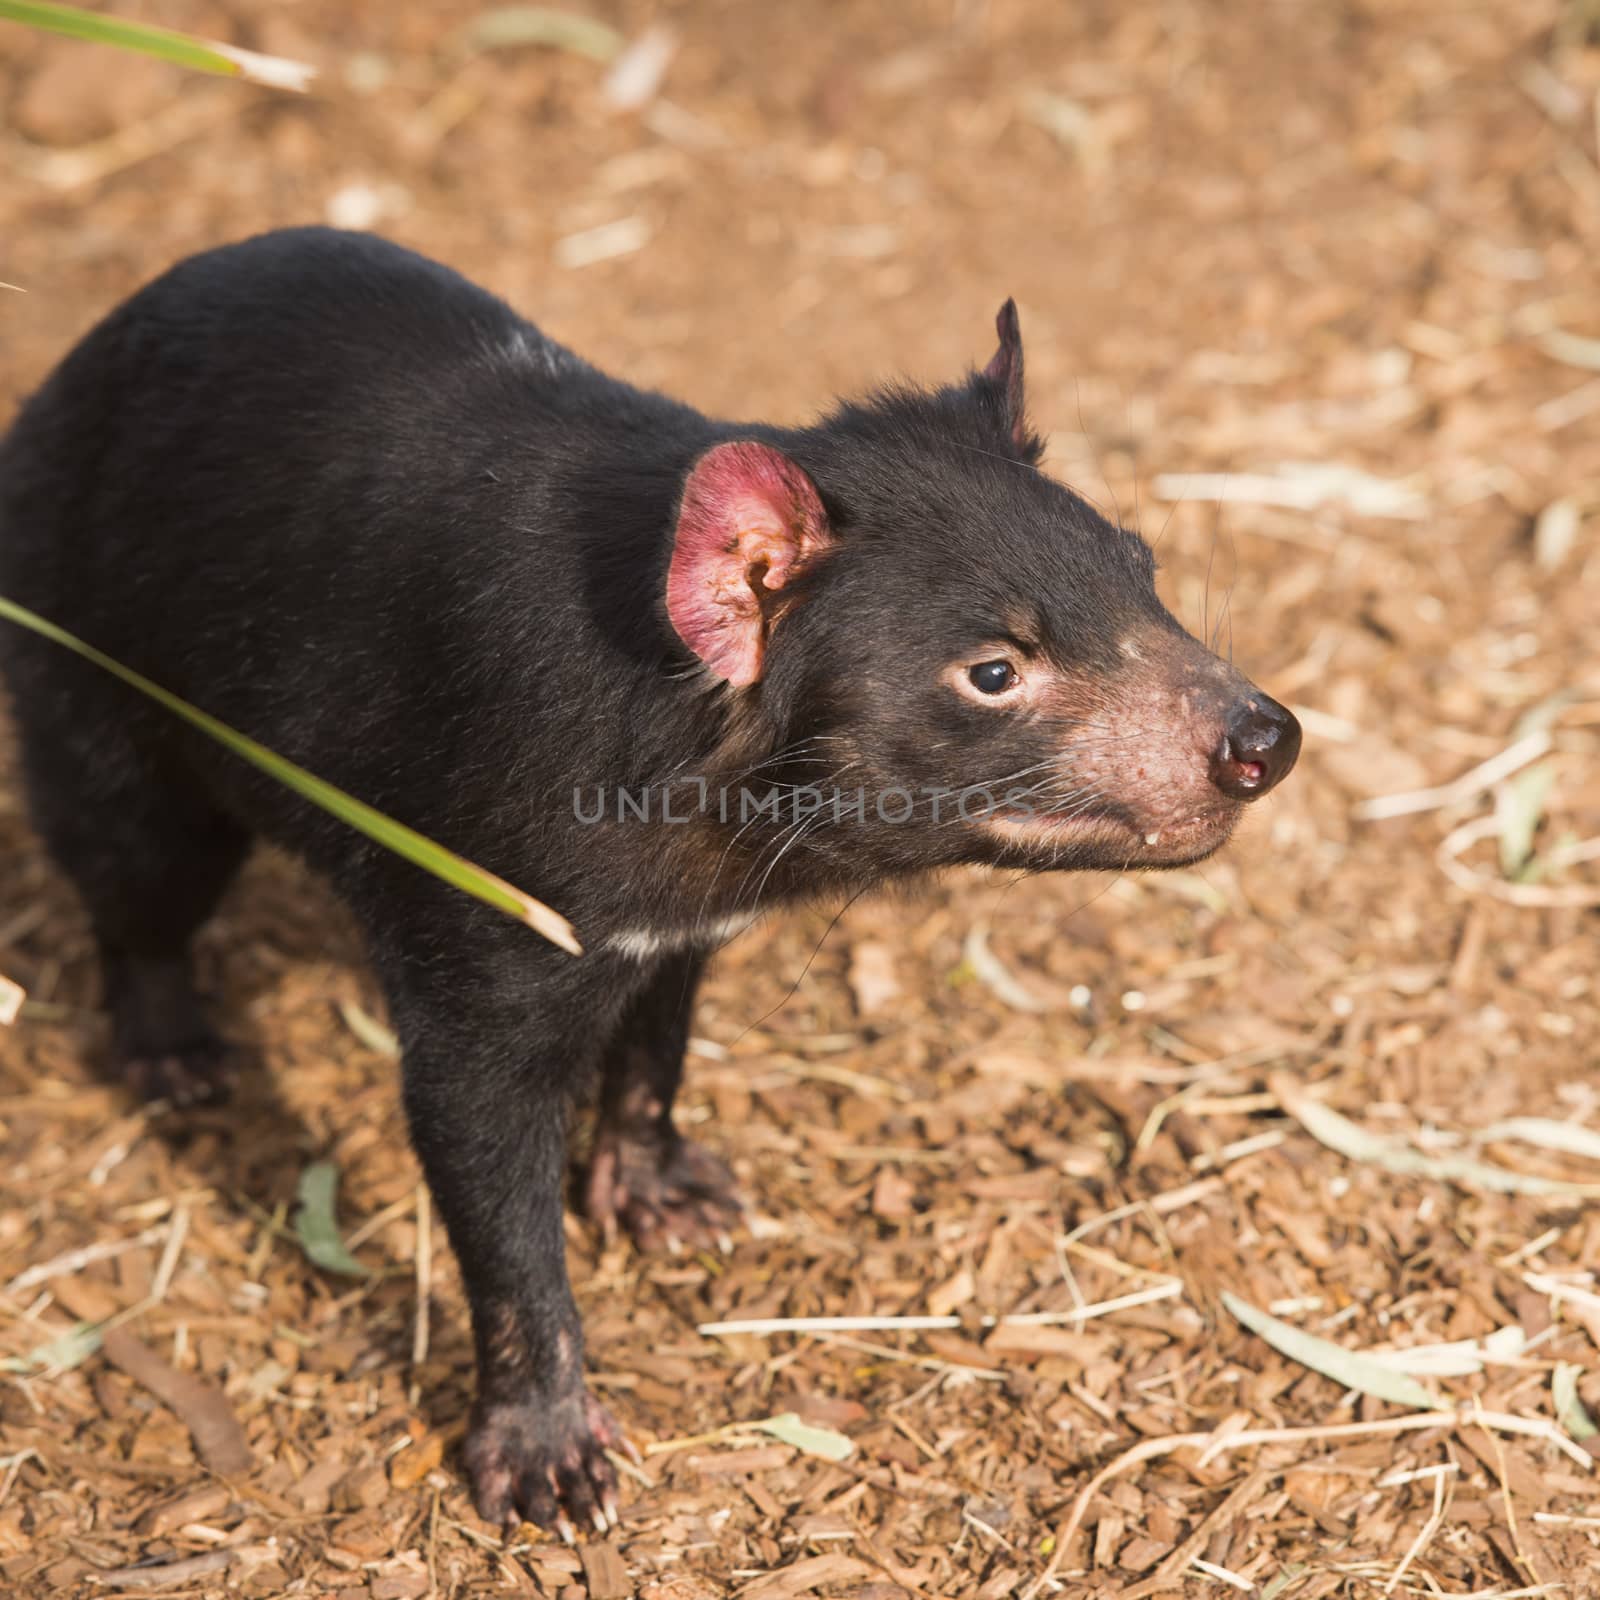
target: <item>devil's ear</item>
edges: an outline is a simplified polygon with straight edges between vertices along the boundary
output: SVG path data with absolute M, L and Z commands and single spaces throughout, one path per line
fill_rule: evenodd
M 997 313 L 996 322 L 999 346 L 980 376 L 993 386 L 1004 426 L 1014 445 L 1031 460 L 1042 450 L 1042 443 L 1030 430 L 1026 421 L 1024 399 L 1024 360 L 1017 309 L 1013 299 L 1008 298 Z
M 761 678 L 768 636 L 782 601 L 781 591 L 832 546 L 833 538 L 819 494 L 804 470 L 779 450 L 752 440 L 717 445 L 697 460 L 686 481 L 677 518 L 666 588 L 666 610 L 675 632 L 715 676 L 740 687 Z

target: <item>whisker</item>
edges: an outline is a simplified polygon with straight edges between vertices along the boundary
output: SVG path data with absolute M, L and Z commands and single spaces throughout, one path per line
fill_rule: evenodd
M 1102 459 L 1094 440 L 1087 428 L 1084 420 L 1081 393 L 1081 385 L 1075 378 L 1074 383 L 1075 401 L 1081 436 L 1088 442 L 1093 460 L 1108 494 L 1111 498 L 1115 515 L 1114 520 L 1118 527 L 1123 526 L 1119 502 L 1114 489 L 1105 473 Z
M 830 920 L 788 991 L 780 1001 L 761 1016 L 744 1028 L 732 1041 L 736 1047 L 750 1032 L 760 1027 L 781 1011 L 794 997 L 827 940 L 846 912 L 866 893 L 876 885 L 867 883 L 850 895 Z

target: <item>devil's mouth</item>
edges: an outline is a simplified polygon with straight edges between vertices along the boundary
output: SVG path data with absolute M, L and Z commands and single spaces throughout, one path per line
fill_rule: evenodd
M 1238 805 L 1214 806 L 1158 822 L 1140 818 L 1123 807 L 1108 803 L 1091 809 L 1074 809 L 1055 812 L 996 812 L 982 824 L 991 836 L 1012 846 L 1056 848 L 1073 845 L 1095 848 L 1132 866 L 1181 865 L 1200 859 L 1228 842 L 1241 809 Z

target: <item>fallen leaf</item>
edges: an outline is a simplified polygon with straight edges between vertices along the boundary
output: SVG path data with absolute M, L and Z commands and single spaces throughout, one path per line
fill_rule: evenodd
M 758 1430 L 769 1434 L 807 1454 L 835 1461 L 846 1459 L 855 1451 L 854 1443 L 848 1437 L 831 1429 L 806 1423 L 794 1412 L 777 1415 L 752 1424 Z
M 1316 1139 L 1348 1158 L 1399 1173 L 1433 1178 L 1498 1193 L 1565 1196 L 1590 1198 L 1600 1194 L 1600 1184 L 1582 1184 L 1522 1174 L 1462 1156 L 1427 1156 L 1397 1138 L 1372 1134 L 1304 1092 L 1288 1074 L 1270 1074 L 1269 1087 L 1286 1110 Z
M 330 1162 L 316 1162 L 302 1172 L 297 1191 L 299 1209 L 295 1222 L 296 1234 L 307 1257 L 324 1270 L 347 1276 L 367 1277 L 367 1270 L 347 1250 L 338 1229 L 334 1209 L 334 1200 L 339 1176 L 337 1166 Z
M 536 5 L 508 5 L 483 12 L 466 28 L 463 38 L 470 47 L 481 50 L 534 46 L 556 48 L 603 62 L 612 60 L 624 48 L 624 38 L 616 30 L 596 19 L 555 7 Z
M 1371 1358 L 1300 1330 L 1258 1309 L 1225 1290 L 1220 1299 L 1232 1315 L 1285 1356 L 1353 1390 L 1417 1410 L 1442 1409 L 1442 1403 L 1411 1378 Z
M 1545 802 L 1556 774 L 1555 762 L 1547 761 L 1525 768 L 1497 788 L 1495 810 L 1498 832 L 1501 869 L 1507 880 L 1518 880 L 1532 856 L 1534 839 L 1543 816 Z
M 1471 1375 L 1482 1371 L 1486 1365 L 1512 1362 L 1520 1357 L 1527 1342 L 1527 1336 L 1518 1324 L 1501 1328 L 1479 1340 L 1464 1340 L 1414 1346 L 1402 1349 L 1368 1352 L 1367 1359 L 1394 1371 L 1416 1375 L 1438 1377 Z
M 73 1370 L 102 1346 L 102 1324 L 87 1321 L 78 1323 L 56 1338 L 36 1348 L 23 1357 L 9 1357 L 0 1362 L 0 1369 L 18 1373 L 47 1372 L 52 1374 Z
M 1590 1417 L 1577 1393 L 1577 1381 L 1583 1369 L 1575 1363 L 1558 1363 L 1552 1374 L 1552 1392 L 1557 1419 L 1572 1439 L 1581 1441 L 1600 1436 L 1600 1429 Z

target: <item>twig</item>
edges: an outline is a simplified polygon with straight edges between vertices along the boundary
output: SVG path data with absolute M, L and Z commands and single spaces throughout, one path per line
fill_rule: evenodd
M 658 1485 L 655 1480 L 619 1451 L 607 1448 L 605 1454 L 618 1471 L 640 1483 L 645 1489 L 653 1489 Z
M 963 1374 L 973 1378 L 997 1382 L 1004 1381 L 1006 1374 L 997 1368 L 977 1366 L 925 1356 L 854 1338 L 845 1334 L 822 1333 L 815 1336 L 820 1343 L 840 1346 L 882 1358 L 916 1366 L 935 1373 L 941 1378 L 954 1374 Z
M 706 1336 L 745 1334 L 764 1336 L 789 1332 L 802 1333 L 953 1330 L 963 1327 L 959 1316 L 867 1316 L 748 1319 L 700 1324 L 697 1331 Z M 1184 1287 L 1179 1279 L 1169 1279 L 1145 1289 L 1069 1310 L 982 1317 L 981 1324 L 985 1328 L 1021 1326 L 1055 1326 L 1077 1323 L 1181 1294 Z
M 1416 520 L 1428 514 L 1428 501 L 1409 484 L 1380 479 L 1359 469 L 1336 463 L 1284 463 L 1276 473 L 1160 473 L 1151 480 L 1151 492 L 1162 501 L 1203 500 L 1207 502 L 1257 505 L 1312 512 L 1330 506 L 1340 506 L 1360 516 Z
M 418 1185 L 415 1197 L 416 1219 L 416 1301 L 411 1360 L 412 1376 L 412 1404 L 416 1405 L 420 1392 L 420 1372 L 428 1354 L 430 1330 L 431 1256 L 431 1195 L 424 1182 Z
M 1224 1179 L 1219 1176 L 1195 1181 L 1142 1200 L 1130 1202 L 1080 1223 L 1060 1239 L 1063 1245 L 1069 1245 L 1102 1227 L 1129 1217 L 1153 1212 L 1158 1216 L 1180 1209 L 1226 1187 Z
M 165 1297 L 177 1268 L 188 1229 L 189 1213 L 187 1204 L 181 1200 L 175 1206 L 173 1217 L 168 1229 L 167 1241 L 153 1278 L 147 1301 L 152 1305 L 160 1303 Z
M 68 150 L 49 150 L 30 145 L 18 150 L 15 160 L 23 175 L 59 193 L 93 183 L 165 152 L 240 113 L 251 103 L 229 89 L 209 94 L 186 95 L 169 103 L 146 120 L 125 125 L 107 137 Z
M 1153 1143 L 1168 1116 L 1177 1110 L 1192 1116 L 1243 1114 L 1276 1108 L 1275 1096 L 1259 1092 L 1228 1096 L 1197 1094 L 1192 1088 L 1168 1097 L 1153 1107 L 1135 1142 L 1134 1151 L 1142 1153 Z
M 1533 419 L 1543 432 L 1558 431 L 1587 416 L 1600 407 L 1600 380 L 1595 380 L 1534 408 Z
M 1458 805 L 1478 796 L 1548 752 L 1552 742 L 1550 732 L 1541 729 L 1522 738 L 1482 763 L 1443 785 L 1370 799 L 1355 806 L 1351 813 L 1357 820 L 1381 820 Z
M 963 1507 L 962 1514 L 963 1521 L 1014 1554 L 1016 1547 L 993 1527 L 978 1517 L 967 1507 Z
M 1513 1548 L 1519 1563 L 1537 1585 L 1544 1581 L 1537 1568 L 1525 1550 L 1515 1512 L 1514 1501 L 1508 1477 L 1504 1450 L 1499 1440 L 1490 1435 L 1489 1442 L 1493 1449 L 1494 1470 L 1501 1492 L 1501 1499 Z M 1478 1398 L 1474 1396 L 1474 1405 L 1478 1405 Z
M 1196 1556 L 1190 1561 L 1190 1566 L 1204 1574 L 1215 1578 L 1245 1593 L 1254 1593 L 1256 1586 L 1252 1581 L 1219 1565 Z
M 132 1566 L 90 1574 L 94 1581 L 112 1588 L 167 1588 L 219 1572 L 230 1566 L 240 1553 L 234 1549 L 217 1549 L 169 1563 L 152 1566 Z
M 1566 1300 L 1594 1311 L 1600 1311 L 1600 1294 L 1577 1285 L 1567 1283 L 1551 1273 L 1523 1272 L 1524 1281 L 1529 1287 L 1558 1301 Z
M 66 1252 L 47 1261 L 25 1269 L 6 1285 L 4 1292 L 11 1296 L 54 1278 L 75 1273 L 85 1267 L 154 1243 L 167 1233 L 167 1229 L 157 1226 L 145 1230 L 132 1238 L 95 1244 Z
M 1437 1466 L 1426 1469 L 1433 1477 L 1433 1510 L 1385 1585 L 1383 1594 L 1392 1594 L 1409 1567 L 1425 1548 L 1437 1531 L 1443 1520 L 1445 1476 L 1451 1467 Z
M 43 1458 L 36 1449 L 29 1447 L 9 1457 L 0 1457 L 0 1464 L 6 1468 L 5 1478 L 0 1481 L 0 1508 L 3 1506 L 22 1467 L 29 1460 L 38 1461 L 43 1466 Z
M 437 1565 L 437 1549 L 442 1491 L 436 1487 L 433 1493 L 429 1517 L 428 1550 L 427 1556 L 430 1582 L 430 1593 L 435 1594 L 439 1592 Z
M 346 1249 L 352 1251 L 369 1240 L 386 1225 L 414 1207 L 415 1203 L 412 1196 L 404 1196 L 370 1217 L 351 1232 L 344 1241 Z
M 1139 1600 L 1167 1589 L 1181 1572 L 1196 1561 L 1215 1533 L 1226 1527 L 1272 1480 L 1280 1475 L 1280 1469 L 1257 1469 L 1241 1481 L 1160 1564 L 1150 1577 L 1119 1593 L 1116 1600 Z
M 1196 1466 L 1203 1467 L 1221 1454 L 1246 1446 L 1381 1435 L 1439 1428 L 1479 1427 L 1540 1437 L 1562 1449 L 1573 1460 L 1592 1472 L 1600 1463 L 1567 1438 L 1549 1421 L 1469 1408 L 1460 1410 L 1417 1413 L 1369 1422 L 1251 1430 L 1231 1434 L 1191 1433 L 1143 1440 L 1103 1467 L 1080 1492 L 1058 1532 L 1048 1565 L 1022 1593 L 1020 1600 L 1031 1600 L 1052 1583 L 1094 1497 L 1104 1483 L 1135 1465 L 1190 1447 L 1201 1452 Z
M 1472 894 L 1484 894 L 1521 908 L 1586 908 L 1600 905 L 1600 888 L 1575 885 L 1561 886 L 1512 883 L 1466 866 L 1458 858 L 1474 845 L 1499 833 L 1500 823 L 1496 816 L 1474 818 L 1456 828 L 1437 846 L 1436 859 L 1440 867 L 1459 887 Z
M 893 1083 L 885 1079 L 824 1063 L 810 1063 L 777 1059 L 767 1063 L 773 1070 L 795 1077 L 831 1083 L 870 1098 L 885 1098 L 904 1101 L 914 1098 L 913 1091 L 903 1085 Z

